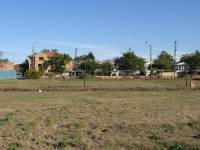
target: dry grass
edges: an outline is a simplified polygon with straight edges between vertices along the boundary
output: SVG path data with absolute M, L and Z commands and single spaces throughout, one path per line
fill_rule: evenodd
M 183 79 L 178 79 L 174 80 L 164 79 L 148 80 L 136 79 L 134 80 L 87 80 L 86 82 L 86 86 L 84 89 L 83 84 L 83 80 L 4 80 L 0 81 L 0 91 L 33 91 L 39 89 L 43 89 L 47 91 L 82 91 L 83 89 L 88 90 L 118 90 L 145 89 L 150 90 L 154 89 L 159 90 L 159 89 L 163 90 L 170 89 L 174 90 L 177 89 L 181 89 L 185 88 L 185 80 Z M 200 81 L 196 81 L 197 88 L 200 88 Z
M 11 92 L 0 92 L 0 149 L 23 149 L 25 150 L 32 149 L 106 149 L 110 150 L 123 149 L 171 149 L 180 150 L 185 149 L 200 148 L 200 95 L 199 91 L 186 91 L 181 91 L 107 91 L 100 91 L 54 92 L 44 92 L 40 93 L 35 91 L 19 92 L 15 91 Z M 37 88 L 43 86 L 49 87 L 62 86 L 81 86 L 77 81 L 68 81 L 74 84 L 74 85 L 61 81 L 53 81 L 53 83 L 48 83 L 44 80 L 38 81 L 34 84 L 33 81 L 2 81 L 1 85 L 5 87 L 12 86 L 7 83 L 13 83 L 19 88 Z M 106 84 L 114 87 L 116 84 L 125 83 L 131 85 L 135 81 L 108 81 Z M 152 85 L 152 81 L 144 81 L 143 85 Z M 160 86 L 166 86 L 172 81 L 163 82 Z M 91 86 L 100 81 L 90 81 Z M 137 79 L 135 86 L 141 85 Z M 42 86 L 41 82 L 45 82 Z

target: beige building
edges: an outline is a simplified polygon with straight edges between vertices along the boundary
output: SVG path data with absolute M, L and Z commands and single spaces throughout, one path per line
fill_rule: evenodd
M 7 70 L 13 70 L 14 68 L 14 64 L 10 62 L 4 62 L 0 63 L 0 69 Z
M 57 55 L 62 55 L 56 51 L 50 51 L 46 50 L 44 51 L 43 51 L 39 53 L 34 53 L 34 57 L 31 56 L 33 55 L 29 56 L 28 55 L 29 68 L 33 68 L 38 71 L 40 71 L 43 67 L 44 62 Z M 68 62 L 70 63 L 66 64 L 66 70 L 71 71 L 72 71 L 72 66 L 73 66 L 72 62 Z M 48 67 L 47 70 L 44 71 L 47 73 L 48 73 L 50 69 L 50 67 Z

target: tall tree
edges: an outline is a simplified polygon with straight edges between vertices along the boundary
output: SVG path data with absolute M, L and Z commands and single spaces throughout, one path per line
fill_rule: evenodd
M 66 64 L 70 62 L 71 59 L 72 61 L 72 59 L 69 55 L 63 54 L 65 55 L 59 55 L 52 57 L 47 61 L 44 63 L 44 69 L 46 69 L 49 65 L 51 68 L 51 72 L 61 74 L 59 73 L 64 73 L 62 72 L 66 71 Z
M 114 59 L 114 63 L 116 67 L 120 70 L 132 70 L 130 71 L 142 70 L 144 67 L 145 60 L 142 58 L 136 55 L 135 54 L 133 51 L 129 50 L 128 52 L 124 53 L 123 54 L 121 57 L 118 57 Z
M 87 75 L 88 74 L 94 75 L 95 71 L 99 68 L 99 64 L 95 61 L 94 60 L 86 59 L 84 62 L 79 65 L 79 69 L 86 71 Z
M 190 69 L 195 70 L 200 70 L 200 51 L 196 50 L 198 51 L 195 51 L 194 53 L 183 55 L 180 60 L 181 61 L 187 63 L 189 65 Z
M 111 75 L 111 71 L 112 72 L 114 68 L 114 64 L 111 62 L 113 61 L 107 60 L 105 61 L 100 65 L 101 71 L 103 75 Z
M 157 69 L 166 70 L 172 70 L 173 68 L 173 56 L 172 56 L 168 53 L 166 51 L 162 51 L 159 56 L 155 59 L 153 64 L 153 68 Z
M 87 59 L 94 60 L 95 60 L 95 56 L 94 55 L 92 52 L 89 52 L 87 56 Z
M 26 71 L 29 69 L 29 63 L 27 58 L 22 64 L 19 64 L 19 69 L 18 67 L 19 70 L 18 71 L 22 73 L 22 76 L 25 76 Z

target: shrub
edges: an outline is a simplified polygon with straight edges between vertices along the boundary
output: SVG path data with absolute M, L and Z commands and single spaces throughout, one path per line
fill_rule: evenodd
M 52 146 L 56 149 L 62 149 L 66 147 L 67 145 L 64 141 L 60 141 Z
M 23 147 L 22 144 L 18 143 L 13 143 L 8 145 L 8 150 L 15 150 L 19 148 L 22 148 Z
M 26 71 L 26 77 L 29 79 L 39 79 L 40 77 L 40 72 L 37 71 L 33 69 L 30 69 Z
M 14 115 L 14 113 L 10 112 L 12 113 L 6 113 L 3 118 L 0 119 L 0 123 L 4 123 L 2 122 L 6 123 L 4 122 L 10 122 Z

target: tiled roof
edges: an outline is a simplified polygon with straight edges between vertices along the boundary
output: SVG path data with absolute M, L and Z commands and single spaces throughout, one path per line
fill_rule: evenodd
M 58 52 L 54 52 L 50 51 L 48 52 L 44 52 L 47 56 L 48 57 L 53 57 L 57 55 L 59 55 L 59 53 Z

